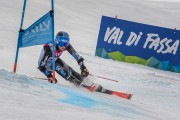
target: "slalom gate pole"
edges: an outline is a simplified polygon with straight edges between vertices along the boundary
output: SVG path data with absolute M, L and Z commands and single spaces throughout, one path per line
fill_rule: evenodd
M 119 81 L 108 78 L 95 75 L 91 74 L 88 75 L 92 76 L 106 80 L 113 81 L 113 82 L 117 82 Z
M 18 38 L 17 47 L 15 60 L 13 72 L 16 73 L 17 63 L 18 59 L 19 47 L 19 41 L 20 33 L 22 30 L 24 19 L 25 12 L 26 6 L 26 0 L 24 0 L 24 3 L 22 13 L 21 21 L 19 33 Z
M 54 54 L 55 48 L 54 35 L 54 0 L 51 0 L 52 14 L 52 38 L 53 50 L 52 55 L 53 59 L 52 63 L 53 61 L 53 70 L 52 77 L 53 75 L 53 80 L 55 80 L 55 52 Z

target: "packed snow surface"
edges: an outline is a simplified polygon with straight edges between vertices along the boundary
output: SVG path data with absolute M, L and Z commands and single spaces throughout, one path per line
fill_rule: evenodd
M 132 99 L 128 100 L 114 96 L 91 92 L 83 88 L 73 85 L 57 75 L 58 80 L 58 84 L 51 84 L 44 80 L 35 79 L 34 77 L 39 77 L 46 78 L 43 74 L 37 70 L 37 62 L 42 46 L 37 46 L 20 49 L 18 61 L 17 75 L 12 72 L 15 56 L 18 33 L 21 19 L 21 15 L 23 4 L 23 0 L 1 0 L 0 9 L 0 81 L 0 120 L 89 120 L 93 119 L 98 120 L 168 120 L 179 120 L 180 106 L 180 74 L 155 69 L 140 65 L 121 62 L 99 58 L 94 56 L 100 24 L 102 14 L 103 15 L 113 17 L 117 16 L 122 19 L 163 27 L 180 29 L 180 0 L 100 0 L 93 1 L 91 0 L 55 0 L 55 31 L 63 30 L 69 33 L 73 47 L 77 50 L 79 54 L 85 58 L 85 64 L 91 74 L 117 80 L 118 82 L 111 81 L 91 76 L 88 77 L 87 80 L 100 84 L 104 87 L 110 89 L 123 92 L 132 93 L 133 95 Z M 26 28 L 48 11 L 51 9 L 50 0 L 27 0 L 27 6 L 23 28 Z M 80 73 L 78 63 L 66 52 L 62 54 L 62 59 Z

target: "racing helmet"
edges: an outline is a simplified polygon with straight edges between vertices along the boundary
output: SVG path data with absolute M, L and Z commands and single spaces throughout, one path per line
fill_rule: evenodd
M 68 33 L 63 31 L 59 31 L 56 35 L 55 41 L 58 46 L 61 47 L 67 47 L 69 43 L 70 39 Z

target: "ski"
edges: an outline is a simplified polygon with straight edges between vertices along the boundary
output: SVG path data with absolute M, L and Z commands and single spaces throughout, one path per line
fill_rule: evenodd
M 126 93 L 117 91 L 109 90 L 101 86 L 101 90 L 96 91 L 97 87 L 96 84 L 92 83 L 94 84 L 91 86 L 86 85 L 82 83 L 78 86 L 80 86 L 87 89 L 88 91 L 93 92 L 104 93 L 102 94 L 112 95 L 122 98 L 130 100 L 132 98 L 133 94 Z M 46 78 L 44 78 L 32 77 L 36 79 L 47 80 L 48 82 L 48 79 Z
M 87 86 L 83 84 L 80 85 L 85 88 L 86 88 L 91 92 L 95 92 L 93 91 L 106 94 L 111 95 L 112 95 L 126 99 L 130 99 L 129 100 L 132 98 L 133 94 L 126 93 L 117 91 L 110 90 L 106 89 L 101 86 L 102 87 L 100 91 L 95 91 L 96 87 L 95 85 L 93 86 Z

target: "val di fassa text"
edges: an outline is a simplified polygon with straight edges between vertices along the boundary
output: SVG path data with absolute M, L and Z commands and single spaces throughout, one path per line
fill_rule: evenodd
M 164 54 L 169 53 L 175 55 L 178 49 L 179 45 L 179 40 L 177 40 L 173 41 L 172 39 L 164 38 L 160 38 L 158 34 L 154 33 L 149 33 L 146 35 L 147 37 L 143 46 L 141 46 L 145 49 L 152 49 L 156 51 L 157 53 L 161 53 Z M 113 27 L 111 30 L 110 27 L 107 27 L 106 32 L 104 37 L 104 41 L 110 44 L 113 43 L 115 45 L 121 45 L 124 43 L 121 40 L 122 36 L 125 34 L 124 31 L 117 27 Z M 143 32 L 139 32 L 139 34 L 137 34 L 134 32 L 130 32 L 129 34 L 129 38 L 127 40 L 125 44 L 128 46 L 133 46 L 131 45 L 137 46 L 143 34 Z

